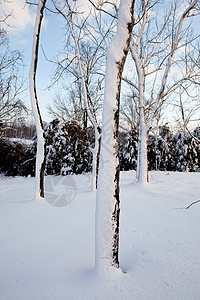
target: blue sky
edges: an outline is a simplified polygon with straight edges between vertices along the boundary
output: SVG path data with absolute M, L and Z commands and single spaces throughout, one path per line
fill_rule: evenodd
M 28 79 L 28 75 L 30 66 L 32 51 L 32 44 L 33 30 L 35 19 L 35 7 L 31 8 L 27 5 L 25 5 L 25 0 L 13 0 L 9 2 L 1 4 L 3 8 L 3 12 L 8 13 L 12 12 L 14 18 L 10 18 L 9 21 L 10 28 L 7 28 L 10 36 L 11 48 L 23 51 L 25 67 L 25 77 Z M 51 78 L 53 71 L 54 65 L 46 61 L 46 60 L 41 50 L 40 49 L 37 77 L 37 87 L 40 109 L 41 107 L 42 116 L 44 121 L 50 121 L 52 118 L 48 114 L 46 108 L 47 104 L 51 104 L 56 91 L 55 89 L 48 90 L 47 88 L 51 83 Z M 62 49 L 63 33 L 63 22 L 55 15 L 49 14 L 45 18 L 43 23 L 41 35 L 41 44 L 45 50 L 46 56 L 50 59 L 58 54 L 58 51 Z M 30 108 L 29 88 L 24 92 L 23 98 L 27 106 Z M 85 8 L 87 0 L 78 0 L 80 4 L 83 4 Z M 199 28 L 199 16 L 196 20 L 197 28 Z M 28 80 L 27 81 L 27 87 L 28 85 Z

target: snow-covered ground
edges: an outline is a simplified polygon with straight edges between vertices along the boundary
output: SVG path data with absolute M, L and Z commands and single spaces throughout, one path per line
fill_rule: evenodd
M 200 199 L 200 173 L 150 172 L 150 185 L 143 187 L 134 183 L 135 172 L 121 172 L 121 214 L 120 237 L 120 264 L 124 274 L 111 274 L 104 278 L 97 276 L 94 271 L 95 192 L 90 192 L 90 181 L 88 175 L 71 176 L 77 187 L 77 192 L 73 194 L 75 199 L 66 206 L 56 207 L 44 201 L 33 201 L 34 187 L 34 178 L 10 178 L 0 177 L 0 236 L 1 240 L 0 253 L 0 299 L 19 300 L 47 300 L 56 299 L 75 300 L 104 299 L 143 300 L 148 299 L 189 300 L 200 300 L 200 260 L 199 256 L 200 242 L 200 201 L 187 209 L 183 209 L 190 204 Z

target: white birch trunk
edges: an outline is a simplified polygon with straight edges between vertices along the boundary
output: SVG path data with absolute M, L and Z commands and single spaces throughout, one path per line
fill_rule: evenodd
M 141 126 L 140 131 L 138 145 L 138 160 L 137 175 L 136 179 L 138 183 L 145 184 L 148 182 L 148 166 L 147 147 L 148 135 L 147 133 L 146 126 L 142 125 L 144 126 Z
M 39 40 L 40 32 L 43 16 L 43 12 L 46 4 L 46 0 L 40 0 L 38 6 L 35 24 L 34 31 L 33 39 L 32 54 L 31 65 L 29 75 L 30 96 L 32 108 L 36 126 L 37 138 L 37 153 L 36 160 L 35 183 L 35 198 L 44 198 L 44 180 L 45 158 L 45 143 L 44 136 L 43 125 L 38 102 L 36 90 L 36 76 L 38 57 Z
M 148 179 L 148 168 L 147 147 L 147 143 L 148 137 L 146 124 L 145 117 L 145 113 L 144 92 L 144 80 L 143 71 L 140 59 L 137 55 L 137 43 L 139 43 L 139 39 L 135 44 L 131 45 L 131 52 L 133 59 L 135 63 L 138 79 L 138 83 L 139 87 L 138 86 L 139 94 L 139 115 L 140 121 L 139 128 L 138 149 L 137 169 L 136 176 L 136 181 L 139 183 L 143 183 L 143 184 L 147 183 Z M 141 33 L 142 34 L 146 20 L 146 14 L 145 12 L 144 19 L 144 20 Z M 141 35 L 139 36 L 141 39 Z
M 105 82 L 102 128 L 102 135 L 100 157 L 100 164 L 98 180 L 98 184 L 96 204 L 96 213 L 95 244 L 95 268 L 98 273 L 106 274 L 109 269 L 118 268 L 119 266 L 118 254 L 119 246 L 119 214 L 120 210 L 119 205 L 119 175 L 120 171 L 119 162 L 118 136 L 119 114 L 121 79 L 123 69 L 129 47 L 133 23 L 133 10 L 134 0 L 121 0 L 120 4 L 119 15 L 117 30 L 115 37 L 108 48 L 107 53 L 107 58 Z
M 96 168 L 97 170 L 96 165 L 97 151 L 97 147 L 95 147 L 91 149 L 93 159 L 92 157 L 92 170 L 91 185 L 91 190 L 94 191 L 96 190 Z

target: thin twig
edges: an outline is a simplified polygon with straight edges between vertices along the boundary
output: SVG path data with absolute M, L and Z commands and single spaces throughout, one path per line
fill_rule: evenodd
M 199 200 L 193 202 L 184 209 L 189 209 L 192 205 L 197 203 L 200 202 L 200 198 Z
M 176 207 L 176 211 L 178 209 L 188 209 L 193 205 L 199 202 L 200 202 L 200 198 L 199 200 L 193 202 L 189 205 L 187 207 L 177 208 Z
M 89 0 L 89 1 L 93 6 L 96 10 L 101 11 L 105 13 L 113 18 L 118 19 L 118 17 L 110 13 L 102 8 L 100 8 L 96 5 L 95 4 L 92 0 Z

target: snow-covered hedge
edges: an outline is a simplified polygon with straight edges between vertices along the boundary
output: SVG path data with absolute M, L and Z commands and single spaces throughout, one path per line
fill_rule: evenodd
M 94 142 L 94 131 L 90 128 L 86 130 L 81 128 L 76 122 L 61 123 L 56 119 L 46 125 L 45 129 L 46 151 L 46 174 L 55 175 L 79 174 L 89 172 L 92 170 L 92 155 L 90 149 Z M 193 172 L 200 171 L 200 144 L 198 141 L 200 138 L 200 128 L 198 127 L 190 134 L 186 135 L 179 133 L 172 134 L 166 124 L 159 128 L 159 134 L 157 137 L 150 135 L 148 141 L 148 164 L 149 170 L 178 171 L 188 171 Z M 35 176 L 35 161 L 37 140 L 35 135 L 31 144 L 28 146 L 17 140 L 15 141 L 4 138 L 0 138 L 0 173 L 10 176 L 20 175 L 25 176 Z M 120 159 L 121 170 L 135 170 L 137 166 L 137 150 L 138 136 L 137 132 L 129 132 L 128 134 L 124 133 L 120 133 L 119 141 Z
M 185 135 L 182 133 L 178 133 L 172 134 L 169 129 L 170 128 L 166 125 L 159 127 L 159 134 L 157 138 L 153 135 L 149 135 L 148 144 L 148 166 L 149 170 L 177 171 L 186 171 L 193 172 L 200 171 L 200 128 L 198 127 L 190 134 Z M 129 132 L 124 141 L 120 146 L 120 154 L 121 170 L 127 170 L 136 169 L 137 155 L 137 134 Z

